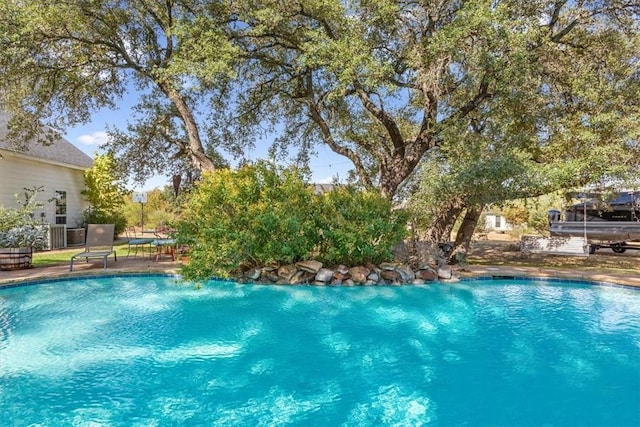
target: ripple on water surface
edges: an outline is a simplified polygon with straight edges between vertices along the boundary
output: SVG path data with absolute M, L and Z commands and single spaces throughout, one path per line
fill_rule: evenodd
M 359 287 L 351 288 L 275 287 L 213 282 L 199 290 L 170 278 L 132 277 L 63 282 L 0 290 L 0 425 L 282 425 L 566 425 L 640 425 L 640 292 L 627 289 L 525 281 L 484 281 L 413 287 Z

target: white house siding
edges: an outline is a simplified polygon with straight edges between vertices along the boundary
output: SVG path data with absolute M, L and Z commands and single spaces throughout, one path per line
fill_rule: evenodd
M 486 214 L 485 221 L 486 229 L 492 231 L 502 232 L 506 232 L 512 229 L 512 225 L 507 222 L 505 217 L 500 215 L 494 214 Z
M 57 191 L 66 191 L 67 199 L 67 218 L 66 223 L 67 227 L 72 228 L 79 225 L 84 210 L 88 206 L 80 192 L 85 188 L 84 181 L 84 170 L 80 168 L 75 169 L 52 162 L 32 160 L 23 155 L 4 150 L 0 150 L 1 157 L 0 162 L 0 205 L 7 207 L 17 207 L 14 194 L 23 192 L 23 188 L 43 187 L 44 192 L 39 194 L 38 199 L 46 205 L 35 213 L 38 218 L 43 211 L 45 222 L 56 224 L 55 202 L 46 202 L 54 197 Z

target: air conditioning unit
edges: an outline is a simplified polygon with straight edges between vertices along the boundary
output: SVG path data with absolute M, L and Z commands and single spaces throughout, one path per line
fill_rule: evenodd
M 67 246 L 67 240 L 66 225 L 62 224 L 49 224 L 49 228 L 48 233 L 49 239 L 48 250 L 64 248 L 68 247 Z

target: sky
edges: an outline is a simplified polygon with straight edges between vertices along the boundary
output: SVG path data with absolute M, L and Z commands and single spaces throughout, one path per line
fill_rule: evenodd
M 107 126 L 114 126 L 120 129 L 126 129 L 127 120 L 131 117 L 130 109 L 135 103 L 136 99 L 124 99 L 120 106 L 117 110 L 103 109 L 93 114 L 91 122 L 86 124 L 67 129 L 64 135 L 66 139 L 92 158 L 98 153 L 102 152 L 99 147 L 106 142 L 108 137 L 106 132 Z M 342 180 L 346 179 L 347 171 L 353 166 L 347 158 L 340 156 L 333 152 L 326 146 L 322 144 L 316 148 L 317 154 L 310 160 L 310 167 L 312 171 L 312 182 L 317 183 L 331 183 L 336 175 Z M 142 185 L 132 183 L 128 185 L 129 190 L 136 191 L 149 191 L 155 188 L 161 188 L 170 184 L 171 177 L 155 176 L 150 178 Z M 265 158 L 269 145 L 268 141 L 256 143 L 256 148 L 247 156 L 252 160 Z M 226 156 L 232 167 L 237 166 L 233 158 Z

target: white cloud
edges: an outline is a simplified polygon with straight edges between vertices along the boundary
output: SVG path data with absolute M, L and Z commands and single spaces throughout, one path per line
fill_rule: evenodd
M 78 137 L 77 140 L 81 143 L 85 145 L 95 146 L 99 146 L 106 143 L 108 140 L 108 134 L 103 131 L 97 131 L 90 134 L 85 134 Z

